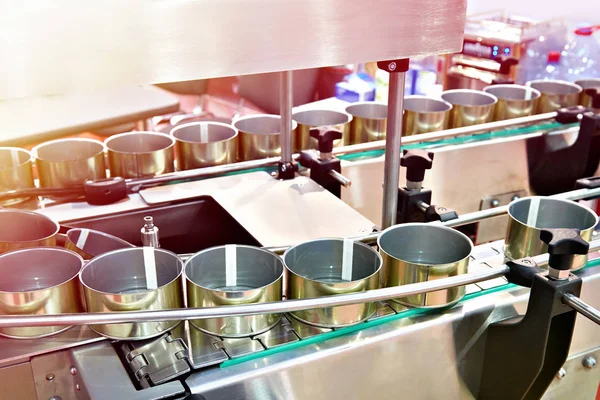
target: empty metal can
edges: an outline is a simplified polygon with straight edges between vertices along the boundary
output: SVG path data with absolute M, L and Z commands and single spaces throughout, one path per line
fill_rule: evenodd
M 41 248 L 22 249 L 0 254 L 0 314 L 7 315 L 46 315 L 83 312 L 84 308 L 77 278 L 84 262 L 80 256 L 68 250 L 56 247 L 39 247 Z M 59 333 L 70 328 L 62 326 L 50 326 L 46 327 L 17 327 L 0 329 L 0 335 L 16 338 L 28 339 L 39 338 Z
M 355 144 L 375 141 L 384 140 L 386 136 L 387 116 L 387 105 L 383 103 L 371 102 L 360 102 L 354 103 L 346 107 L 345 111 L 353 117 L 350 123 L 350 143 Z
M 449 90 L 442 93 L 442 99 L 452 104 L 454 108 L 450 111 L 449 128 L 455 128 L 475 125 L 492 121 L 494 108 L 498 100 L 494 95 L 481 91 L 466 89 L 458 89 L 454 90 Z
M 11 147 L 0 147 L 0 191 L 6 191 L 20 189 L 35 188 L 32 169 L 33 158 L 30 152 L 21 148 Z M 17 198 L 2 201 L 1 205 L 13 205 L 28 200 L 28 198 Z
M 271 157 L 278 157 L 281 153 L 280 137 L 281 123 L 281 119 L 280 115 L 260 114 L 255 115 L 250 115 L 239 118 L 234 121 L 233 125 L 238 131 L 238 146 L 237 157 L 239 161 L 246 161 Z M 297 123 L 292 120 L 292 130 L 296 129 Z M 293 134 L 293 141 L 292 146 L 295 147 L 295 139 Z
M 541 96 L 537 102 L 536 109 L 536 113 L 546 113 L 551 112 L 563 107 L 577 106 L 582 89 L 579 85 L 570 82 L 557 80 L 535 80 L 533 81 L 527 82 L 527 86 L 534 88 L 541 92 Z
M 582 88 L 582 92 L 580 94 L 579 100 L 579 104 L 583 106 L 588 108 L 592 107 L 592 96 L 585 93 L 586 89 L 596 88 L 600 93 L 600 77 L 595 79 L 590 79 L 578 80 L 574 82 L 574 83 Z
M 378 239 L 379 250 L 383 258 L 384 287 L 389 287 L 424 282 L 463 274 L 467 272 L 468 264 L 473 245 L 470 239 L 459 231 L 443 226 L 424 223 L 408 223 L 390 227 L 382 232 Z M 431 308 L 442 307 L 458 302 L 465 295 L 465 286 L 453 288 L 395 299 L 393 301 L 409 307 Z
M 285 266 L 288 272 L 287 287 L 287 296 L 291 299 L 303 299 L 359 292 L 375 289 L 379 287 L 380 271 L 382 264 L 381 256 L 374 250 L 365 244 L 348 239 L 330 238 L 332 239 L 320 239 L 300 244 L 292 247 L 286 251 L 283 257 Z M 293 316 L 303 322 L 322 327 L 337 327 L 353 325 L 364 321 L 372 316 L 377 308 L 375 303 L 366 303 L 291 312 Z
M 533 115 L 535 111 L 535 105 L 541 94 L 538 90 L 531 87 L 512 84 L 501 84 L 488 86 L 483 90 L 497 97 L 498 101 L 495 106 L 494 113 L 494 120 L 497 121 Z
M 439 131 L 447 129 L 449 121 L 449 113 L 453 106 L 446 101 L 418 95 L 405 96 L 404 104 L 403 127 L 403 135 L 408 136 L 416 134 Z
M 134 245 L 117 237 L 100 231 L 81 228 L 74 228 L 67 231 L 65 247 L 70 250 L 78 254 L 84 258 L 84 260 L 89 260 L 95 257 L 108 252 L 119 249 L 135 247 Z
M 509 219 L 505 243 L 505 253 L 506 257 L 513 260 L 547 253 L 547 246 L 540 240 L 540 233 L 542 229 L 563 228 L 575 228 L 580 230 L 580 237 L 589 242 L 592 238 L 593 229 L 598 223 L 598 217 L 593 211 L 572 201 L 562 200 L 538 196 L 520 198 L 511 202 L 508 208 Z M 577 270 L 584 267 L 587 261 L 587 255 L 575 255 L 572 270 Z
M 44 215 L 31 211 L 2 209 L 0 212 L 0 254 L 11 250 L 34 247 L 53 246 L 56 244 L 56 236 L 60 230 L 59 224 Z
M 108 150 L 108 158 L 110 171 L 112 177 L 133 178 L 144 177 L 167 173 L 174 171 L 174 151 L 175 139 L 167 134 L 155 132 L 134 132 L 124 133 L 112 136 L 104 142 Z
M 334 141 L 334 147 L 346 146 L 351 144 L 350 127 L 352 116 L 344 112 L 333 111 L 329 110 L 309 110 L 293 113 L 293 120 L 299 124 L 296 130 L 296 142 L 295 151 L 298 152 L 302 150 L 313 149 L 318 149 L 318 144 L 317 139 L 310 137 L 309 130 L 314 127 L 327 126 L 331 126 L 341 131 L 343 135 L 341 139 Z
M 189 307 L 210 307 L 280 301 L 282 296 L 283 264 L 281 258 L 271 252 L 260 248 L 242 245 L 226 245 L 211 248 L 196 253 L 186 261 L 184 269 Z M 207 333 L 223 337 L 242 337 L 261 333 L 269 329 L 279 322 L 281 316 L 277 314 L 257 315 L 194 320 L 190 321 L 195 327 Z
M 32 152 L 35 158 L 40 187 L 65 187 L 81 185 L 87 180 L 101 179 L 106 177 L 106 171 L 104 151 L 105 147 L 102 142 L 96 140 L 83 138 L 68 138 L 55 140 L 43 143 L 33 148 Z
M 218 122 L 193 122 L 174 127 L 171 131 L 171 135 L 176 139 L 176 156 L 178 169 L 185 170 L 232 163 L 236 162 L 237 148 L 237 141 L 238 131 L 230 125 Z
M 88 312 L 108 312 L 177 309 L 183 307 L 183 291 L 181 279 L 183 264 L 176 254 L 163 249 L 148 247 L 141 248 L 137 247 L 117 250 L 103 254 L 89 261 L 80 274 L 80 280 L 83 286 Z M 181 321 L 162 321 L 160 322 L 142 322 L 111 324 L 96 324 L 90 326 L 99 334 L 112 339 L 121 340 L 134 340 L 151 338 L 160 335 L 176 326 Z

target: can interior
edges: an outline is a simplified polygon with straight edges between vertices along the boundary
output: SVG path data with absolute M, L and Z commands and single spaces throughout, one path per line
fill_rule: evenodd
M 446 92 L 441 95 L 442 99 L 450 103 L 455 105 L 468 106 L 485 106 L 495 104 L 497 100 L 491 95 L 487 94 L 484 92 L 464 90 L 458 91 L 452 91 Z
M 254 116 L 238 120 L 234 123 L 234 127 L 238 129 L 241 132 L 252 134 L 265 134 L 263 135 L 279 134 L 281 129 L 281 122 L 279 116 L 271 115 L 261 115 L 259 116 Z
M 47 289 L 64 283 L 76 277 L 82 266 L 82 259 L 70 251 L 48 248 L 30 248 L 2 254 L 0 258 L 0 292 L 26 292 Z
M 172 138 L 166 135 L 159 134 L 139 133 L 131 133 L 133 134 L 118 135 L 112 137 L 106 141 L 106 146 L 111 150 L 124 153 L 141 153 L 159 151 L 170 147 L 174 143 Z
M 83 284 L 93 290 L 113 294 L 129 294 L 147 291 L 146 276 L 144 265 L 143 248 L 132 248 L 113 251 L 92 259 L 84 268 L 81 273 L 81 280 Z M 158 288 L 165 286 L 174 280 L 182 273 L 182 262 L 175 254 L 158 249 L 154 249 Z
M 236 131 L 231 127 L 219 124 L 214 124 L 203 122 L 198 123 L 189 124 L 173 130 L 172 135 L 177 139 L 188 142 L 199 143 L 207 143 L 224 141 L 232 138 L 236 136 Z
M 53 221 L 41 215 L 27 212 L 11 211 L 0 211 L 0 238 L 0 242 L 23 242 L 41 240 L 49 237 L 57 233 L 58 227 Z
M 344 113 L 326 110 L 307 110 L 309 111 L 304 111 L 293 114 L 293 118 L 297 123 L 309 126 L 322 126 L 343 124 L 349 122 L 351 118 L 350 115 Z
M 485 91 L 492 94 L 501 99 L 508 100 L 534 100 L 541 96 L 540 92 L 529 87 L 526 87 L 517 85 L 494 85 L 496 86 L 487 87 Z
M 373 102 L 368 103 L 355 104 L 351 105 L 346 108 L 346 112 L 350 114 L 355 117 L 363 118 L 368 119 L 387 119 L 387 105 Z
M 471 254 L 472 246 L 470 240 L 457 231 L 440 227 L 424 225 L 400 225 L 383 233 L 380 237 L 379 242 L 381 250 L 393 257 L 406 262 L 419 264 L 432 265 L 440 265 L 454 263 L 466 258 Z
M 87 238 L 81 249 L 87 253 L 94 257 L 111 251 L 129 247 L 133 247 L 133 245 L 111 235 L 95 231 L 89 231 Z M 69 240 L 78 246 L 78 241 L 82 231 L 82 229 L 71 229 L 66 234 Z
M 597 222 L 597 218 L 591 210 L 572 202 L 546 198 L 539 198 L 539 205 L 537 213 L 537 217 L 528 222 L 532 199 L 530 198 L 525 198 L 512 203 L 509 207 L 508 214 L 518 221 L 525 225 L 539 229 L 556 228 L 572 229 L 573 228 L 583 230 L 589 229 L 595 226 Z M 535 220 L 534 224 L 527 223 Z
M 18 148 L 2 148 L 0 151 L 0 169 L 7 169 L 16 167 L 25 163 L 31 159 L 30 154 L 26 150 Z
M 418 112 L 444 112 L 449 111 L 452 107 L 452 105 L 444 101 L 439 100 L 430 98 L 422 97 L 418 97 L 406 96 L 404 102 L 404 109 L 409 111 Z
M 340 239 L 324 239 L 300 244 L 288 250 L 284 256 L 285 265 L 290 271 L 306 279 L 328 283 L 348 282 L 342 279 L 343 267 L 344 241 Z M 375 273 L 380 269 L 382 262 L 380 257 L 372 248 L 353 242 L 351 270 L 351 282 L 367 278 Z
M 576 94 L 582 90 L 577 86 L 568 82 L 550 81 L 538 81 L 536 82 L 530 82 L 530 86 L 534 88 L 543 93 L 554 94 L 559 95 Z
M 222 291 L 240 291 L 256 289 L 272 284 L 283 276 L 283 263 L 277 255 L 257 248 L 243 246 L 227 245 L 235 247 L 235 258 L 233 266 L 227 269 L 226 250 L 226 245 L 205 250 L 188 259 L 185 266 L 185 277 L 193 283 L 206 289 Z M 235 285 L 227 284 L 228 273 L 232 273 L 235 278 L 229 277 L 229 283 L 234 281 Z
M 590 88 L 600 87 L 600 79 L 584 79 L 586 80 L 581 80 L 575 81 L 575 84 L 581 86 L 583 90 Z
M 53 141 L 39 145 L 35 150 L 36 158 L 52 162 L 57 162 L 85 160 L 105 151 L 103 145 L 99 142 L 87 140 L 64 139 L 66 140 Z

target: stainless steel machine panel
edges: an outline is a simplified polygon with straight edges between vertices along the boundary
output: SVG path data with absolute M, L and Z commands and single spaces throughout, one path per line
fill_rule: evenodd
M 0 7 L 0 36 L 13 39 L 0 42 L 0 52 L 4 55 L 0 70 L 0 99 L 60 93 L 124 84 L 145 84 L 318 67 L 461 51 L 467 0 L 388 0 L 372 3 L 361 0 L 224 0 L 183 1 L 149 0 L 85 2 L 74 0 L 58 0 L 51 3 L 5 2 Z

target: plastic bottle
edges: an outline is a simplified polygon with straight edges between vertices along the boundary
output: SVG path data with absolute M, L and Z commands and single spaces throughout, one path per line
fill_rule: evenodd
M 546 63 L 543 67 L 538 73 L 534 75 L 533 79 L 538 80 L 564 80 L 565 75 L 564 70 L 564 64 L 560 61 L 562 60 L 561 53 L 557 51 L 549 51 L 546 56 Z
M 557 25 L 550 30 L 546 30 L 534 40 L 528 44 L 526 49 L 521 56 L 519 60 L 516 83 L 524 84 L 529 81 L 536 79 L 537 75 L 544 74 L 548 63 L 548 53 L 554 51 L 560 52 L 565 47 L 567 31 L 565 26 Z
M 562 52 L 562 56 L 565 66 L 565 79 L 571 81 L 582 79 L 600 78 L 600 46 L 593 34 L 595 30 L 600 30 L 600 25 L 598 26 L 586 27 L 578 29 L 574 32 L 575 34 L 574 39 L 565 46 Z

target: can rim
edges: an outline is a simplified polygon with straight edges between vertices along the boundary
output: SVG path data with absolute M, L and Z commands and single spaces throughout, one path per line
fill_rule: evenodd
M 38 160 L 50 163 L 71 163 L 85 161 L 95 157 L 101 154 L 103 155 L 107 148 L 104 143 L 95 139 L 87 138 L 60 138 L 41 143 L 32 148 L 31 152 L 34 158 Z M 66 142 L 86 142 L 100 145 L 101 150 L 93 154 L 88 157 L 69 160 L 50 160 L 39 156 L 39 150 L 46 146 Z
M 214 121 L 197 121 L 195 122 L 191 122 L 175 126 L 169 133 L 177 141 L 185 143 L 194 144 L 198 144 L 207 145 L 215 143 L 220 143 L 228 141 L 233 140 L 237 137 L 239 132 L 237 128 L 232 125 L 220 122 Z M 225 139 L 214 141 L 203 142 L 186 140 L 175 136 L 176 131 L 192 126 L 198 126 L 200 125 L 213 125 L 225 127 L 230 129 L 233 131 L 233 135 Z
M 134 131 L 132 132 L 127 132 L 111 136 L 104 141 L 104 144 L 108 152 L 109 152 L 127 155 L 140 154 L 151 154 L 170 149 L 174 147 L 176 140 L 171 136 L 167 134 L 159 132 L 147 131 Z M 169 139 L 170 144 L 160 149 L 149 151 L 123 151 L 114 149 L 109 146 L 109 143 L 115 139 L 127 136 L 137 136 L 139 135 L 150 135 L 164 137 Z
M 589 229 L 593 229 L 599 223 L 599 219 L 598 215 L 589 208 L 582 205 L 574 201 L 556 198 L 552 198 L 544 196 L 530 196 L 526 197 L 522 197 L 513 201 L 508 205 L 507 209 L 507 213 L 511 219 L 520 224 L 529 228 L 537 230 L 541 230 L 544 228 L 538 228 L 521 221 L 521 220 L 516 218 L 511 211 L 512 206 L 523 201 L 528 200 L 535 198 L 546 200 L 559 202 L 580 208 L 584 210 L 594 217 L 595 223 L 581 231 L 585 231 Z

